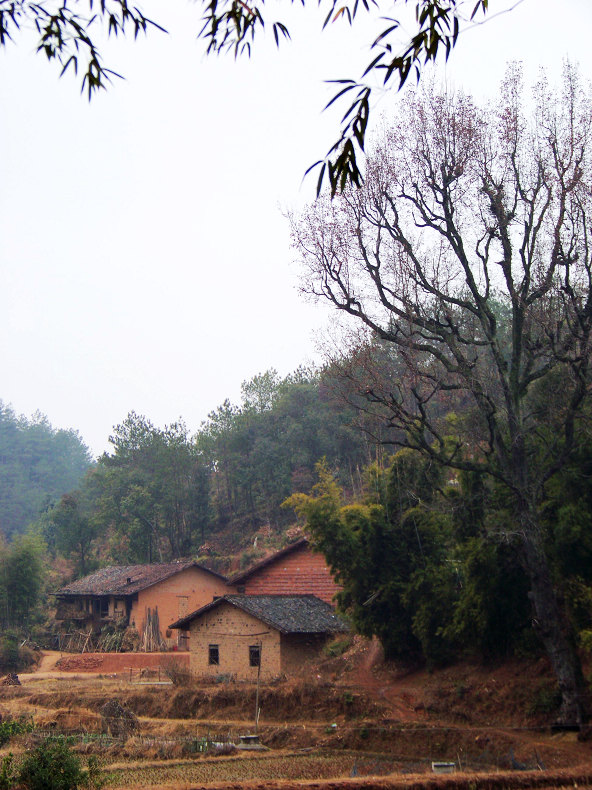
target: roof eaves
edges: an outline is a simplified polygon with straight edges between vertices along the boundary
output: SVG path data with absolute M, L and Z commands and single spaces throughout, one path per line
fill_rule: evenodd
M 255 618 L 282 634 L 298 633 L 321 634 L 331 632 L 339 633 L 343 629 L 334 629 L 320 626 L 317 630 L 302 631 L 283 626 L 278 620 L 266 615 L 265 610 L 250 606 L 249 603 L 263 598 L 291 600 L 301 598 L 313 599 L 324 604 L 321 600 L 312 594 L 296 595 L 284 595 L 256 596 L 229 594 L 218 598 L 173 623 L 168 628 L 186 629 L 194 619 L 225 602 L 240 609 L 250 616 Z
M 101 596 L 116 595 L 125 597 L 133 595 L 165 580 L 178 573 L 191 567 L 195 567 L 213 575 L 224 582 L 228 581 L 226 577 L 193 560 L 192 560 L 175 564 L 164 563 L 171 566 L 154 578 L 149 577 L 142 579 L 149 572 L 145 569 L 151 567 L 146 565 L 128 566 L 112 566 L 114 569 L 129 568 L 130 578 L 134 577 L 132 568 L 140 568 L 144 569 L 135 580 L 127 585 L 122 585 L 120 576 L 109 585 L 109 581 L 104 582 L 104 588 L 96 590 L 91 588 L 76 590 L 70 590 L 66 588 L 72 585 L 68 585 L 52 594 L 61 597 Z M 90 573 L 89 577 L 95 575 Z

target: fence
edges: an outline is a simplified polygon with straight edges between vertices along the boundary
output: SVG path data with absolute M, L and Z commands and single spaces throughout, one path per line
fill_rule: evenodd
M 173 681 L 170 676 L 170 670 L 159 665 L 156 667 L 126 667 L 125 671 L 128 676 L 130 683 L 138 685 L 172 685 Z
M 57 729 L 51 728 L 36 728 L 29 736 L 33 742 L 42 742 L 48 738 L 59 739 L 70 745 L 94 744 L 106 749 L 110 747 L 125 744 L 128 739 L 132 737 L 135 746 L 141 748 L 152 748 L 164 749 L 180 745 L 186 753 L 191 754 L 203 753 L 219 750 L 230 745 L 235 745 L 239 740 L 238 734 L 229 731 L 213 733 L 209 731 L 205 734 L 192 736 L 157 736 L 150 734 L 135 734 L 124 737 L 116 737 L 106 733 L 87 731 L 82 724 L 80 728 Z

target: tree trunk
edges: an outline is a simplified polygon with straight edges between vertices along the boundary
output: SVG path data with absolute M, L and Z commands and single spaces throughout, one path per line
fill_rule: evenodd
M 552 581 L 547 557 L 542 544 L 540 528 L 530 512 L 522 513 L 522 544 L 525 567 L 530 581 L 530 595 L 534 612 L 533 625 L 544 646 L 557 680 L 562 699 L 558 723 L 570 726 L 579 726 L 587 721 L 585 684 L 580 661 L 575 648 L 575 637 L 567 615 L 560 603 Z

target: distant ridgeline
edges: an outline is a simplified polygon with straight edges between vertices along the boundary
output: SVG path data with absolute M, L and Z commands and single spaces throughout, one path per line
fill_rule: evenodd
M 48 505 L 53 504 L 65 493 L 79 486 L 81 479 L 92 464 L 92 459 L 89 450 L 75 430 L 55 430 L 45 416 L 38 412 L 30 419 L 16 415 L 12 409 L 0 400 L 0 532 L 6 537 L 23 532 L 26 528 Z

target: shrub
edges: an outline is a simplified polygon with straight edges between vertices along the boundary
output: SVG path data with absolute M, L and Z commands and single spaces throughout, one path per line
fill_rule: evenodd
M 233 743 L 225 743 L 213 746 L 208 750 L 208 753 L 214 756 L 226 756 L 234 754 L 238 751 L 236 747 Z
M 265 556 L 265 552 L 260 549 L 252 548 L 254 549 L 247 549 L 242 552 L 239 559 L 239 569 L 243 570 L 251 565 Z
M 101 763 L 99 759 L 96 755 L 91 755 L 88 760 L 87 769 L 84 778 L 85 785 L 93 790 L 100 790 L 105 785 L 106 780 L 101 767 Z
M 546 715 L 554 713 L 560 706 L 561 702 L 561 694 L 557 685 L 553 684 L 549 685 L 545 684 L 535 691 L 533 697 L 528 706 L 527 713 L 529 715 L 545 714 Z
M 121 705 L 117 699 L 110 700 L 101 707 L 100 712 L 102 719 L 102 732 L 111 734 L 111 736 L 118 738 L 126 739 L 139 729 L 139 724 L 137 716 L 130 710 Z
M 586 651 L 588 654 L 592 654 L 592 630 L 586 629 L 580 632 L 579 636 L 581 645 L 584 651 Z
M 0 639 L 0 672 L 15 672 L 20 669 L 19 662 L 19 649 L 17 635 L 11 632 L 6 632 Z
M 9 741 L 12 736 L 30 732 L 34 729 L 33 724 L 22 719 L 17 719 L 15 720 L 8 720 L 0 721 L 0 746 L 4 745 Z
M 75 790 L 85 781 L 85 774 L 82 769 L 80 759 L 77 755 L 73 754 L 64 740 L 60 738 L 48 738 L 24 758 L 19 774 L 19 781 L 29 790 Z
M 0 673 L 5 673 L 18 672 L 28 668 L 33 665 L 38 661 L 38 653 L 33 649 L 26 645 L 19 646 L 19 637 L 15 632 L 7 631 L 0 638 Z
M 164 673 L 172 682 L 176 686 L 185 686 L 191 683 L 192 677 L 191 673 L 184 663 L 175 658 L 166 658 L 161 661 L 161 667 Z
M 3 756 L 0 762 L 0 790 L 11 790 L 14 788 L 16 781 L 16 776 L 13 764 L 13 756 L 11 752 L 7 755 Z
M 329 642 L 324 646 L 323 651 L 328 657 L 338 657 L 345 653 L 351 646 L 353 642 L 352 637 L 345 637 L 336 639 Z
M 40 653 L 33 648 L 27 645 L 19 646 L 19 671 L 27 669 L 37 664 L 40 659 Z

